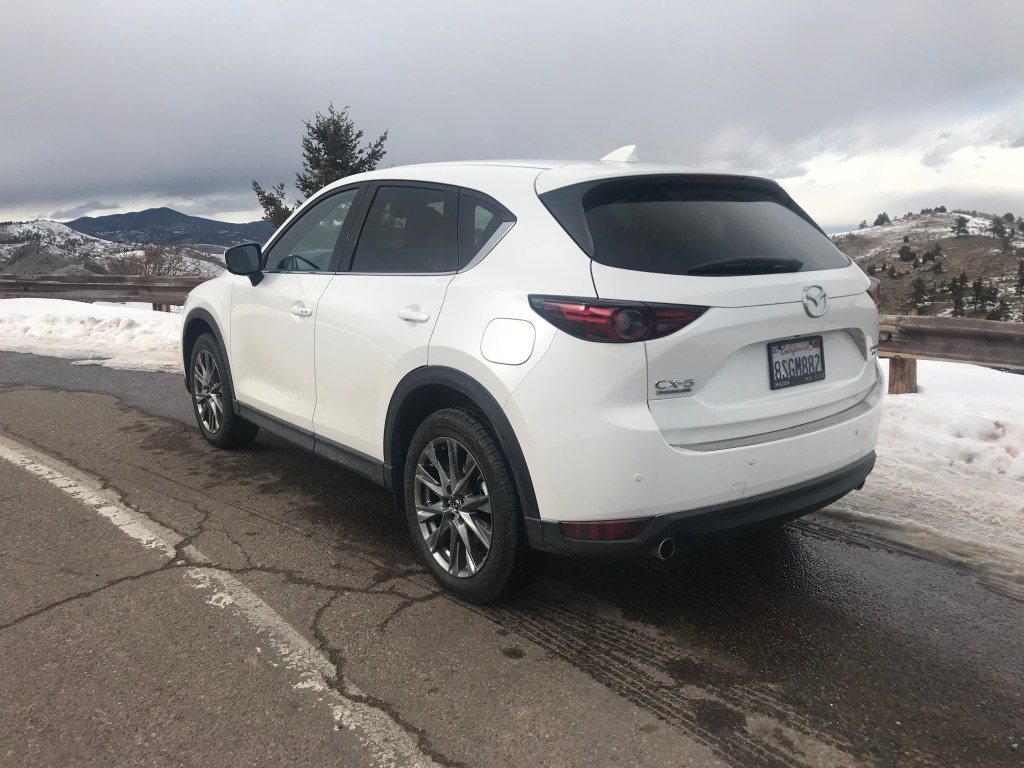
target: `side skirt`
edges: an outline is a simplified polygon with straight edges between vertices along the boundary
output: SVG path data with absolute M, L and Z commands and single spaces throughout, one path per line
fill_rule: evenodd
M 354 473 L 372 481 L 382 487 L 386 486 L 385 479 L 384 463 L 364 454 L 318 436 L 311 432 L 294 426 L 236 401 L 234 409 L 237 415 L 303 448 L 327 459 Z

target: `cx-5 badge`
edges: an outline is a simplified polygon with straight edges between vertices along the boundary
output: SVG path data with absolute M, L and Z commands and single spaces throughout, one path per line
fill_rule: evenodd
M 690 378 L 677 380 L 661 380 L 655 383 L 655 388 L 658 394 L 671 394 L 692 392 L 694 384 L 694 380 Z

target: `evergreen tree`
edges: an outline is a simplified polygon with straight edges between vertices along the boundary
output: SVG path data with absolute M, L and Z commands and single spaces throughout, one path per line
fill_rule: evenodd
M 328 184 L 354 174 L 374 170 L 386 152 L 384 146 L 388 135 L 386 131 L 374 141 L 359 147 L 365 133 L 356 127 L 349 117 L 347 107 L 337 112 L 330 103 L 327 116 L 317 112 L 313 121 L 304 121 L 306 136 L 302 138 L 303 162 L 303 171 L 296 175 L 296 188 L 308 198 Z
M 1000 300 L 990 312 L 986 315 L 986 319 L 1000 321 L 1006 321 L 1010 319 L 1010 305 L 1004 300 Z
M 1024 292 L 1024 258 L 1019 263 L 1017 272 L 1016 285 L 1016 295 L 1021 296 Z
M 968 234 L 968 219 L 963 216 L 957 216 L 953 224 L 950 228 L 954 233 L 957 238 Z
M 308 198 L 328 184 L 353 174 L 373 170 L 384 156 L 387 131 L 373 141 L 360 146 L 365 132 L 356 128 L 346 108 L 338 111 L 330 104 L 326 115 L 317 112 L 312 121 L 304 121 L 305 135 L 301 141 L 303 156 L 303 170 L 296 175 L 295 187 Z M 280 183 L 266 190 L 253 178 L 252 187 L 264 212 L 264 219 L 279 227 L 301 202 L 291 206 L 286 203 L 284 184 Z
M 898 255 L 901 261 L 908 262 L 913 262 L 916 258 L 915 252 L 907 245 L 902 245 L 898 251 Z
M 920 314 L 927 307 L 928 301 L 928 290 L 924 280 L 920 277 L 916 277 L 913 282 L 911 288 L 910 306 Z
M 879 226 L 884 225 L 892 223 L 887 213 L 883 212 L 883 213 L 878 214 L 874 221 L 873 226 Z
M 999 218 L 994 218 L 990 225 L 989 230 L 993 235 L 993 237 L 1001 239 L 1006 237 L 1006 228 L 1003 219 Z
M 283 224 L 296 208 L 288 205 L 285 200 L 285 192 L 283 182 L 265 191 L 253 178 L 252 187 L 257 196 L 258 201 L 264 212 L 264 220 L 271 222 L 276 228 Z

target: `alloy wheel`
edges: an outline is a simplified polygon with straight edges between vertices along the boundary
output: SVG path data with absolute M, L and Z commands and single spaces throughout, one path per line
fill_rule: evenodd
M 193 397 L 197 413 L 202 426 L 211 434 L 216 434 L 220 430 L 223 423 L 224 407 L 223 400 L 222 381 L 218 365 L 212 354 L 207 349 L 203 349 L 197 354 L 193 370 Z
M 414 494 L 418 526 L 431 556 L 449 575 L 459 578 L 468 578 L 479 572 L 486 562 L 491 548 L 494 522 L 487 486 L 480 465 L 466 446 L 454 438 L 442 437 L 433 440 L 424 448 L 417 463 L 414 485 Z

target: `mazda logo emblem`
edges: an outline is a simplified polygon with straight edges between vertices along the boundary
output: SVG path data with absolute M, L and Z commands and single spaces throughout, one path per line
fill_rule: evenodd
M 826 292 L 821 286 L 813 285 L 804 288 L 802 292 L 802 300 L 805 311 L 808 316 L 814 318 L 822 317 L 828 310 L 828 297 Z

